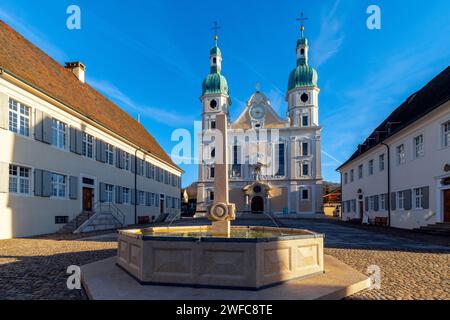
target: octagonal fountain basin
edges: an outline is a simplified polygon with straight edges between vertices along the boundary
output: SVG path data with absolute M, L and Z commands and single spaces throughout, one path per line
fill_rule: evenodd
M 121 230 L 118 236 L 118 251 L 117 264 L 142 284 L 151 284 L 205 287 L 221 287 L 233 289 L 248 289 L 255 290 L 281 283 L 290 280 L 317 275 L 323 273 L 323 235 L 306 230 L 285 228 L 232 226 L 230 236 L 217 236 L 213 234 L 210 226 L 197 226 L 193 227 L 158 227 L 143 229 Z

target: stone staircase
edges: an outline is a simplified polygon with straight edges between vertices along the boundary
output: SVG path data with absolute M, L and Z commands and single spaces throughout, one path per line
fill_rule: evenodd
M 87 221 L 90 217 L 94 215 L 94 213 L 92 212 L 83 212 L 77 216 L 72 220 L 68 223 L 63 226 L 58 232 L 59 233 L 72 233 L 80 226 Z
M 431 225 L 424 226 L 416 229 L 413 229 L 417 232 L 428 234 L 444 236 L 450 236 L 450 222 L 444 222 L 442 223 L 438 223 Z
M 79 233 L 106 230 L 113 230 L 125 226 L 125 215 L 114 204 L 110 203 L 103 204 L 99 202 L 94 205 L 95 208 L 93 212 L 83 212 L 61 228 L 57 233 Z
M 98 231 L 105 230 L 111 230 L 120 228 L 124 226 L 122 222 L 117 219 L 115 215 L 111 212 L 100 212 L 93 215 L 76 229 L 72 233 L 78 233 Z

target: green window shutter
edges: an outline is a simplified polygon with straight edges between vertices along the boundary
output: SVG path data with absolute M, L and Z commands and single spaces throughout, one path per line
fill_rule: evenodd
M 131 204 L 134 205 L 136 204 L 136 191 L 135 189 L 131 189 Z
M 82 131 L 77 129 L 75 132 L 76 138 L 76 142 L 75 153 L 79 155 L 83 154 L 82 153 L 82 145 L 83 133 Z
M 136 158 L 133 154 L 130 158 L 131 160 L 131 172 L 134 173 L 136 172 Z
M 42 170 L 38 169 L 35 169 L 34 172 L 34 195 L 37 196 L 41 197 L 43 196 L 42 189 L 43 188 L 42 183 Z
M 429 191 L 430 187 L 428 186 L 422 188 L 423 194 L 423 201 L 422 206 L 423 204 L 423 209 L 429 209 L 429 202 L 430 198 Z
M 49 197 L 53 194 L 52 193 L 51 172 L 43 170 L 42 173 L 42 196 L 45 197 Z
M 101 149 L 101 140 L 97 139 L 96 139 L 95 143 L 95 147 L 96 159 L 97 161 L 102 162 Z
M 9 130 L 9 98 L 6 94 L 0 93 L 0 128 L 4 129 Z
M 42 142 L 49 144 L 51 144 L 52 138 L 52 118 L 48 115 L 44 113 L 43 116 L 42 125 L 43 123 L 42 131 Z
M 76 153 L 76 128 L 75 128 L 71 126 L 69 132 L 70 138 L 69 136 L 70 144 L 70 150 L 72 153 Z
M 123 167 L 121 162 L 122 160 L 122 150 L 118 148 L 116 148 L 115 151 L 116 159 L 115 163 L 117 168 L 122 169 Z
M 405 197 L 405 210 L 411 210 L 412 208 L 412 190 L 410 189 L 404 191 Z
M 100 183 L 100 202 L 102 202 L 102 203 L 106 201 L 106 184 L 104 183 Z
M 391 210 L 396 210 L 396 194 L 397 193 L 393 192 L 391 194 Z
M 69 179 L 69 196 L 71 200 L 75 200 L 78 199 L 78 177 L 74 176 L 70 176 Z
M 374 211 L 379 211 L 379 197 L 377 194 L 374 198 Z
M 9 191 L 9 164 L 4 162 L 0 162 L 0 193 L 8 193 Z
M 43 140 L 43 120 L 44 116 L 43 112 L 37 109 L 35 109 L 35 122 L 34 129 L 35 139 L 42 142 Z
M 146 177 L 149 178 L 150 178 L 150 174 L 151 172 L 150 167 L 150 163 L 146 161 L 145 163 L 146 171 Z
M 123 202 L 123 198 L 122 187 L 118 186 L 115 186 L 115 199 L 117 204 L 122 204 Z

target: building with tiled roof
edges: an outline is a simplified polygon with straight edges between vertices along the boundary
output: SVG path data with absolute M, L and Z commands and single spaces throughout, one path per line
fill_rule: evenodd
M 341 174 L 342 186 L 343 211 L 342 216 L 344 220 L 357 219 L 366 222 L 383 221 L 390 226 L 409 229 L 422 228 L 439 229 L 438 226 L 426 226 L 430 225 L 450 223 L 450 67 L 448 67 L 423 87 L 409 97 L 385 119 L 338 169 Z
M 180 190 L 182 170 L 175 164 L 150 133 L 136 120 L 85 82 L 85 66 L 79 62 L 72 62 L 62 66 L 2 21 L 0 21 L 0 110 L 0 136 L 2 151 L 0 155 L 0 238 L 22 237 L 54 232 L 60 229 L 84 231 L 150 221 L 163 215 L 180 213 Z M 106 226 L 99 223 L 99 216 L 112 224 Z

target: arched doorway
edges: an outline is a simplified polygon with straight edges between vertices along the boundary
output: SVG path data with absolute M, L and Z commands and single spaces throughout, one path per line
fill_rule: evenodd
M 256 196 L 252 198 L 251 205 L 251 212 L 257 214 L 259 214 L 264 212 L 264 202 L 263 198 L 259 196 Z

